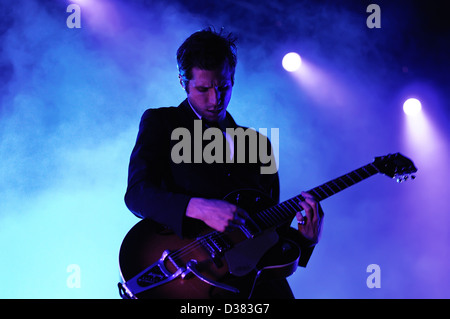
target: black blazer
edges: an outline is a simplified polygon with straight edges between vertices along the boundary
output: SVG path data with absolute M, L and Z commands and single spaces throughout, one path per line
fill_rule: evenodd
M 259 160 L 255 163 L 237 163 L 236 159 L 233 163 L 219 162 L 208 163 L 204 161 L 195 164 L 194 151 L 199 135 L 199 131 L 194 131 L 194 120 L 199 120 L 186 100 L 177 107 L 170 107 L 145 110 L 141 119 L 138 136 L 130 158 L 128 181 L 128 185 L 125 197 L 125 202 L 130 211 L 140 218 L 146 218 L 168 227 L 181 237 L 187 237 L 194 236 L 202 222 L 186 217 L 185 213 L 187 205 L 192 197 L 214 198 L 221 199 L 231 192 L 238 189 L 249 188 L 259 190 L 273 199 L 276 204 L 279 200 L 279 184 L 278 173 L 270 174 L 260 174 L 260 169 L 262 164 Z M 190 133 L 191 157 L 190 163 L 174 163 L 171 152 L 174 146 L 180 142 L 179 138 L 173 137 L 172 132 L 178 128 L 183 128 Z M 293 233 L 302 249 L 301 265 L 306 264 L 312 249 L 307 248 L 308 244 L 295 230 Z M 239 127 L 228 112 L 226 118 L 227 127 L 234 128 Z M 202 148 L 211 142 L 207 140 L 202 142 Z M 264 138 L 270 143 L 266 137 L 257 133 L 258 139 Z M 201 131 L 201 135 L 207 127 L 203 121 L 203 125 Z

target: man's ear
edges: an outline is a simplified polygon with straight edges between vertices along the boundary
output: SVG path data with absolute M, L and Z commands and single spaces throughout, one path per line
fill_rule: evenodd
M 181 85 L 184 90 L 186 91 L 186 83 L 187 82 L 183 81 L 183 76 L 182 78 L 181 74 L 179 74 L 178 77 Z

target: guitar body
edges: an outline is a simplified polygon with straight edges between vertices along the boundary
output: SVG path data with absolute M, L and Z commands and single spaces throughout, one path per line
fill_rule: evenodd
M 125 283 L 122 289 L 128 297 L 139 298 L 199 298 L 203 299 L 218 298 L 248 298 L 259 281 L 266 277 L 286 277 L 292 274 L 296 269 L 301 252 L 295 243 L 281 237 L 275 228 L 268 229 L 250 238 L 243 230 L 237 229 L 229 233 L 220 233 L 208 228 L 196 238 L 181 239 L 170 230 L 161 227 L 149 220 L 144 219 L 137 223 L 127 234 L 120 249 L 119 261 L 122 278 Z M 256 191 L 246 190 L 230 194 L 224 199 L 246 210 L 250 215 L 274 204 L 271 199 Z

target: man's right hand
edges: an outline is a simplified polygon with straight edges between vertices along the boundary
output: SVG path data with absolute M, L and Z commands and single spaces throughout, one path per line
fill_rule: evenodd
M 188 204 L 186 211 L 186 216 L 189 217 L 201 220 L 206 223 L 210 227 L 221 232 L 229 231 L 233 228 L 245 224 L 245 216 L 247 215 L 245 211 L 234 205 L 223 200 L 198 198 L 192 198 Z

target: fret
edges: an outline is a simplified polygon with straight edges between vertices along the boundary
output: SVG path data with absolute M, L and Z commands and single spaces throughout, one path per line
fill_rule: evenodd
M 380 170 L 372 163 L 370 164 L 365 166 L 371 175 L 369 176 L 372 176 L 378 173 L 380 173 Z
M 322 200 L 320 199 L 324 198 L 328 197 L 324 191 L 319 187 L 317 187 L 313 189 L 310 192 L 313 196 L 319 200 Z
M 261 211 L 254 216 L 254 220 L 261 229 L 266 229 L 274 226 L 278 226 L 294 217 L 296 213 L 302 211 L 303 207 L 299 204 L 306 199 L 302 196 L 297 194 L 297 196 Z M 349 173 L 323 184 L 308 191 L 307 192 L 314 196 L 319 201 L 323 200 L 379 172 L 375 165 L 369 164 Z
M 307 191 L 311 194 L 319 201 L 320 201 L 330 196 L 324 191 L 322 187 L 321 188 L 320 186 L 315 188 L 311 191 Z
M 321 198 L 321 197 L 316 188 L 313 189 L 309 191 L 308 192 L 312 195 L 317 198 Z
M 328 184 L 330 183 L 326 183 L 321 186 L 323 186 L 328 188 L 330 195 L 328 196 L 331 196 L 338 192 L 335 192 Z
M 276 225 L 280 223 L 279 222 L 287 218 L 285 217 L 286 218 L 281 217 L 283 216 L 283 211 L 280 206 L 281 205 L 277 205 L 272 207 L 273 208 L 272 213 L 274 213 L 269 216 L 274 220 L 272 221 L 274 221 L 272 225 Z
M 274 224 L 274 220 L 272 216 L 273 214 L 272 215 L 272 210 L 275 208 L 271 207 L 266 210 L 262 212 L 266 218 L 267 222 L 269 226 Z
M 273 223 L 271 224 L 276 225 L 278 223 L 279 219 L 280 212 L 279 211 L 279 205 L 278 205 L 271 207 L 271 214 L 269 214 L 270 217 L 273 221 Z
M 291 218 L 293 218 L 297 210 L 297 208 L 293 206 L 293 202 L 286 201 L 271 207 L 256 214 L 258 218 L 264 225 L 258 225 L 262 228 L 267 228 L 278 225 L 286 221 Z
M 261 220 L 264 222 L 264 225 L 259 225 L 261 229 L 265 229 L 269 228 L 274 225 L 274 223 L 272 219 L 271 220 L 270 215 L 268 211 L 271 208 L 267 209 L 258 213 L 257 215 L 259 215 Z
M 346 189 L 348 186 L 349 188 L 349 185 L 345 183 L 345 182 L 342 178 L 338 178 L 337 180 L 336 178 L 336 182 L 340 184 L 339 185 L 341 188 L 341 190 Z
M 360 181 L 364 179 L 358 172 L 357 170 L 356 170 L 351 173 L 357 176 L 355 177 L 360 180 Z
M 291 204 L 289 200 L 288 200 L 284 202 L 286 205 L 290 205 L 288 206 L 289 208 L 289 213 L 292 213 L 290 214 L 294 213 L 294 214 L 299 210 Z
M 269 227 L 271 224 L 270 220 L 268 216 L 268 212 L 267 214 L 266 210 L 264 210 L 262 211 L 257 214 L 256 214 L 259 218 L 265 225 L 265 226 Z
M 332 181 L 327 183 L 332 190 L 333 190 L 335 194 L 341 191 L 342 189 L 338 186 L 340 185 L 337 185 L 335 181 Z
M 286 201 L 293 207 L 296 212 L 301 211 L 302 209 L 302 207 L 298 204 L 298 200 L 297 203 L 294 199 L 290 199 Z
M 372 175 L 377 174 L 375 173 L 380 173 L 380 170 L 372 163 L 368 165 L 365 167 L 369 167 L 373 168 L 374 172 Z
M 336 181 L 336 182 L 340 188 L 342 190 L 350 186 L 351 185 L 348 185 L 344 182 L 342 178 L 341 177 L 334 180 Z
M 344 179 L 344 182 L 350 186 L 354 185 L 356 182 L 347 174 L 343 176 L 342 179 Z
M 368 175 L 366 176 L 369 177 L 373 175 L 368 171 L 366 166 L 360 168 L 357 170 L 361 170 Z
M 289 216 L 290 216 L 289 211 L 289 209 L 285 207 L 285 202 L 283 202 L 275 206 L 277 213 L 278 213 L 276 217 L 281 219 L 282 220 Z
M 328 182 L 317 187 L 307 192 L 312 193 L 312 195 L 316 197 L 316 199 L 320 201 L 329 197 L 335 194 L 341 190 L 343 188 L 341 188 L 335 183 L 334 182 L 335 189 L 334 189 L 328 184 L 333 185 L 332 182 Z
M 252 218 L 253 220 L 259 228 L 264 229 L 265 229 L 269 226 L 270 226 L 267 222 L 263 217 L 262 214 L 263 213 L 262 211 L 252 216 Z
M 361 179 L 362 180 L 367 178 L 371 176 L 364 167 L 362 167 L 360 168 L 354 171 L 356 172 Z
M 321 185 L 320 184 L 319 189 L 325 194 L 324 198 L 326 198 L 334 194 L 332 191 L 330 194 L 324 189 L 325 184 Z
M 349 173 L 348 175 L 354 182 L 355 180 L 355 183 L 359 182 L 364 179 L 362 178 L 358 175 L 356 171 L 353 171 Z
M 282 212 L 282 216 L 284 218 L 282 218 L 283 220 L 290 216 L 290 210 L 292 209 L 287 206 L 286 202 L 283 202 L 278 205 Z

